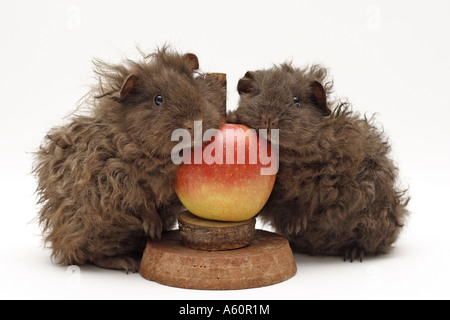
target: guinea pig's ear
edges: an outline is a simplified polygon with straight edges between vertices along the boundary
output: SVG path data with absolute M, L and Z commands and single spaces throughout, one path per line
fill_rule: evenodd
M 198 57 L 194 54 L 192 53 L 188 53 L 184 55 L 186 65 L 191 71 L 192 72 L 199 69 L 199 62 Z
M 130 92 L 133 88 L 137 86 L 137 76 L 133 75 L 129 75 L 125 80 L 120 90 L 118 99 L 119 101 L 125 98 Z
M 254 81 L 254 76 L 252 72 L 248 71 L 244 76 L 244 77 L 239 80 L 237 88 L 240 95 L 242 94 L 246 94 L 255 92 Z
M 317 81 L 314 81 L 311 85 L 311 96 L 312 100 L 319 110 L 326 116 L 330 115 L 332 111 L 328 108 L 327 103 L 327 99 L 325 90 L 322 85 L 322 84 Z

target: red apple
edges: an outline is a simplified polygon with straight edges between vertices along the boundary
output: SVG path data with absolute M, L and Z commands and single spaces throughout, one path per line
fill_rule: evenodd
M 274 184 L 278 167 L 277 155 L 269 142 L 258 136 L 255 131 L 243 125 L 225 124 L 213 135 L 214 139 L 205 145 L 201 150 L 202 159 L 199 161 L 200 149 L 197 149 L 196 159 L 197 165 L 194 161 L 194 150 L 183 158 L 183 162 L 179 167 L 176 173 L 176 179 L 175 190 L 181 202 L 190 212 L 200 217 L 211 220 L 228 221 L 242 221 L 252 218 L 262 209 L 271 194 Z M 269 167 L 277 169 L 265 173 Z M 229 145 L 227 155 L 227 141 Z M 236 140 L 233 147 L 234 136 Z

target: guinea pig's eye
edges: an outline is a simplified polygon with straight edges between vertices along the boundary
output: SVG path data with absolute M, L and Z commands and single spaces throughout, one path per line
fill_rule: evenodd
M 300 106 L 300 101 L 298 97 L 296 96 L 295 95 L 293 102 L 294 100 L 294 104 L 297 106 Z
M 162 105 L 164 101 L 162 96 L 160 95 L 158 95 L 156 96 L 154 101 L 156 106 L 160 106 Z

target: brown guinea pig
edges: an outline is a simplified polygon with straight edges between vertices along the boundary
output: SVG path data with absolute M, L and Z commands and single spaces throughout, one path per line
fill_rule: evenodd
M 100 61 L 95 62 L 99 82 L 91 91 L 90 109 L 87 115 L 72 116 L 69 124 L 51 130 L 36 155 L 34 171 L 38 179 L 39 202 L 42 206 L 39 217 L 46 243 L 51 244 L 52 254 L 62 265 L 91 263 L 101 267 L 137 272 L 147 238 L 159 238 L 163 230 L 169 229 L 175 224 L 177 209 L 181 205 L 173 191 L 174 175 L 177 166 L 171 161 L 171 150 L 179 142 L 171 141 L 171 134 L 176 129 L 186 129 L 192 132 L 194 121 L 203 121 L 203 129 L 217 128 L 225 121 L 224 102 L 226 98 L 226 88 L 218 81 L 196 72 L 199 67 L 198 58 L 193 54 L 180 55 L 165 47 L 139 61 L 126 60 L 121 65 L 110 65 Z
M 279 171 L 272 195 L 260 214 L 263 219 L 270 222 L 279 232 L 288 238 L 294 251 L 316 255 L 340 255 L 352 261 L 357 257 L 362 261 L 365 254 L 387 253 L 397 238 L 407 212 L 405 208 L 408 201 L 404 192 L 397 188 L 397 169 L 389 157 L 390 147 L 385 136 L 368 120 L 351 111 L 349 103 L 339 103 L 334 107 L 327 99 L 332 88 L 331 82 L 327 80 L 327 70 L 317 64 L 303 69 L 295 68 L 289 63 L 271 69 L 247 72 L 238 85 L 240 100 L 237 110 L 229 113 L 227 121 L 246 125 L 255 129 L 279 129 Z

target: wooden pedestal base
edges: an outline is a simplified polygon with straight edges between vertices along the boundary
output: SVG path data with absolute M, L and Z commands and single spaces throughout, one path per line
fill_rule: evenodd
M 140 274 L 146 279 L 170 286 L 192 289 L 219 290 L 231 290 L 262 287 L 282 282 L 294 276 L 297 270 L 295 261 L 287 239 L 279 235 L 257 229 L 253 241 L 249 246 L 240 249 L 224 251 L 209 251 L 195 250 L 181 245 L 179 230 L 166 232 L 160 241 L 148 241 L 140 267 Z

